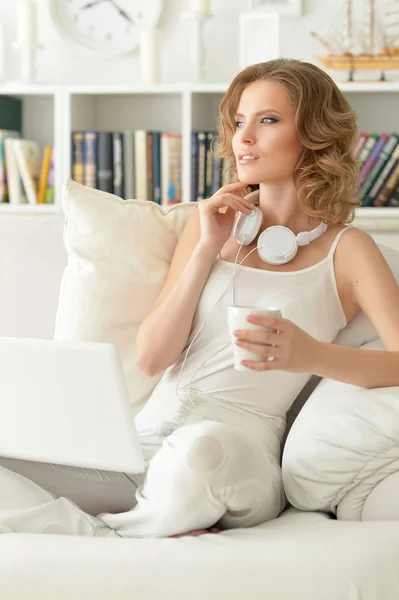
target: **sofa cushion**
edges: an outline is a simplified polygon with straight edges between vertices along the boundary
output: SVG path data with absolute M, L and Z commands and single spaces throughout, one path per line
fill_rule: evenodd
M 161 376 L 149 377 L 140 372 L 136 365 L 136 355 L 135 340 L 139 325 L 154 305 L 167 274 L 177 240 L 188 217 L 196 208 L 196 204 L 182 204 L 164 208 L 155 203 L 141 200 L 122 200 L 116 196 L 77 184 L 68 179 L 63 187 L 62 206 L 65 217 L 64 241 L 68 256 L 68 263 L 61 282 L 58 308 L 56 316 L 55 339 L 110 342 L 118 349 L 132 407 L 140 408 Z

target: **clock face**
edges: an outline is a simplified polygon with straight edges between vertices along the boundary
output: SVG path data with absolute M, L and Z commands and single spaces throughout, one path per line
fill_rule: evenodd
M 126 53 L 139 45 L 141 31 L 148 27 L 154 27 L 158 21 L 162 8 L 162 0 L 50 0 L 49 5 L 51 14 L 57 28 L 63 36 L 85 48 L 104 56 L 109 56 Z

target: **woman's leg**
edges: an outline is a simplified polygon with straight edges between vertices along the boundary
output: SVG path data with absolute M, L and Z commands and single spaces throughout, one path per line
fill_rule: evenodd
M 63 497 L 59 498 L 20 474 L 0 466 L 0 533 L 51 533 L 84 536 L 115 536 L 116 534 L 94 517 L 84 512 L 72 501 Z
M 97 517 L 123 537 L 166 537 L 198 529 L 208 528 L 217 523 L 224 527 L 243 527 L 252 526 L 278 516 L 285 506 L 285 500 L 279 467 L 270 460 L 265 448 L 250 436 L 238 428 L 211 421 L 203 421 L 197 424 L 185 425 L 166 438 L 162 447 L 153 458 L 149 466 L 145 482 L 136 492 L 137 504 L 131 511 L 118 514 L 101 514 Z

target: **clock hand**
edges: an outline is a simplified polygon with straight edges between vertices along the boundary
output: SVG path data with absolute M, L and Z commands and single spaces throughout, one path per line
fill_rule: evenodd
M 118 6 L 114 0 L 108 0 L 116 9 L 122 17 L 126 19 L 130 24 L 135 25 L 135 23 L 130 17 L 123 9 Z
M 81 7 L 81 11 L 82 10 L 88 9 L 100 3 L 106 1 L 104 0 L 97 0 L 90 2 L 85 5 Z

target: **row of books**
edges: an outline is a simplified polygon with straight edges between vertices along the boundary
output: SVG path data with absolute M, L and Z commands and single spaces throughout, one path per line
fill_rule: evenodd
M 388 207 L 399 207 L 399 136 L 396 132 L 391 134 L 385 133 L 380 134 L 361 132 L 353 153 L 358 161 L 360 171 L 359 180 L 359 189 L 358 194 L 363 206 Z
M 125 199 L 133 198 L 153 201 L 161 205 L 168 205 L 182 202 L 182 155 L 181 144 L 182 138 L 181 134 L 140 129 L 136 130 L 120 132 L 86 131 L 72 131 L 72 178 L 79 183 L 114 194 Z
M 39 143 L 34 140 L 26 139 L 21 137 L 21 131 L 1 129 L 0 134 L 0 202 L 14 204 L 41 204 L 54 203 L 54 153 L 52 146 L 45 146 L 42 153 Z
M 182 134 L 140 129 L 120 132 L 86 131 L 72 131 L 72 178 L 79 183 L 115 194 L 124 199 L 134 198 L 153 201 L 164 206 L 182 202 Z M 196 201 L 213 195 L 222 185 L 222 177 L 223 161 L 217 157 L 213 151 L 212 144 L 217 135 L 216 131 L 201 131 L 192 131 L 191 156 L 192 181 L 191 188 L 191 200 Z

